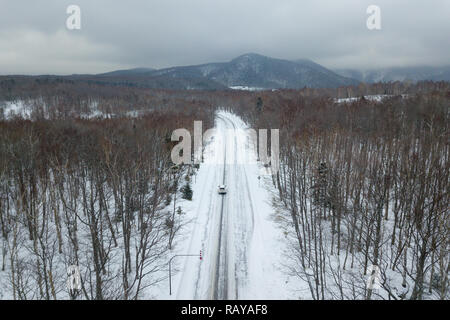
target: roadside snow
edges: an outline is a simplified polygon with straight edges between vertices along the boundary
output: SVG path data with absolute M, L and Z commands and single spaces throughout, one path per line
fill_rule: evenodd
M 202 249 L 203 261 L 196 257 L 176 257 L 173 261 L 173 270 L 180 270 L 172 278 L 172 296 L 169 296 L 168 281 L 160 284 L 158 293 L 154 292 L 157 299 L 214 299 L 216 275 L 219 269 L 219 283 L 220 289 L 219 298 L 236 299 L 299 299 L 293 293 L 295 289 L 300 289 L 302 285 L 297 278 L 286 276 L 282 269 L 286 241 L 282 239 L 282 233 L 275 221 L 276 215 L 272 205 L 272 193 L 274 189 L 270 175 L 261 175 L 263 169 L 256 160 L 256 145 L 244 129 L 249 128 L 240 118 L 230 113 L 222 111 L 216 117 L 216 132 L 209 140 L 204 142 L 205 149 L 204 153 L 205 159 L 193 180 L 193 202 L 187 201 L 180 203 L 186 221 L 192 221 L 182 230 L 183 236 L 170 256 L 189 254 L 197 255 Z M 225 183 L 229 191 L 223 198 L 223 217 L 221 221 L 222 196 L 217 193 L 217 186 L 223 182 L 224 165 L 225 167 Z M 226 160 L 220 161 L 225 155 L 226 151 Z M 219 251 L 221 258 L 216 258 Z M 221 241 L 219 236 L 222 227 Z

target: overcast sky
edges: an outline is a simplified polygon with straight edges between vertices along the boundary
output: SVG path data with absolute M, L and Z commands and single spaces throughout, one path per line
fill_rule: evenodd
M 142 67 L 160 68 L 174 66 L 226 61 L 245 53 L 252 52 L 284 59 L 309 58 L 329 68 L 352 68 L 365 69 L 396 66 L 427 65 L 450 65 L 450 0 L 218 0 L 129 0 L 125 1 L 91 0 L 0 0 L 0 74 L 52 74 L 97 73 L 125 68 Z M 81 7 L 81 30 L 67 30 L 66 25 L 66 9 L 71 3 Z M 366 12 L 367 7 L 373 4 L 381 8 L 381 30 L 367 30 L 366 21 L 369 16 Z

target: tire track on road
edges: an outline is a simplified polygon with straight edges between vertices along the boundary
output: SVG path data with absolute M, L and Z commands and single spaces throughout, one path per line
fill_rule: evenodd
M 216 271 L 214 276 L 213 299 L 216 300 L 222 299 L 226 300 L 228 296 L 226 280 L 227 280 L 226 271 L 222 272 L 223 275 L 221 276 L 221 269 L 222 237 L 223 231 L 225 223 L 224 222 L 224 213 L 225 195 L 221 195 L 221 208 L 219 228 L 218 245 L 216 260 Z M 221 135 L 223 135 L 222 139 L 224 146 L 223 178 L 222 182 L 224 186 L 226 183 L 226 178 L 227 156 L 227 142 L 226 131 Z M 225 255 L 223 264 L 226 270 L 227 258 L 227 248 L 225 243 L 224 249 Z M 216 117 L 221 120 L 225 123 L 225 119 L 220 116 Z M 223 281 L 220 279 L 223 278 Z

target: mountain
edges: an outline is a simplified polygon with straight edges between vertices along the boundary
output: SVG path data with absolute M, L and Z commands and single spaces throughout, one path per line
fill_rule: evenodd
M 106 85 L 117 85 L 135 87 L 158 89 L 189 90 L 224 90 L 232 88 L 247 88 L 251 90 L 266 89 L 298 89 L 306 87 L 313 88 L 332 88 L 351 85 L 357 85 L 360 81 L 342 76 L 310 60 L 304 59 L 293 61 L 272 58 L 253 53 L 249 53 L 240 56 L 228 62 L 211 63 L 198 65 L 174 67 L 156 70 L 151 68 L 139 68 L 120 70 L 98 74 L 76 74 L 64 76 L 49 75 L 29 77 L 42 81 L 50 79 L 75 81 Z
M 153 76 L 162 76 L 174 78 L 196 78 L 198 79 L 205 78 L 223 85 L 227 87 L 234 87 L 238 86 L 247 87 L 254 87 L 268 89 L 290 88 L 295 89 L 306 87 L 335 87 L 347 85 L 356 85 L 359 81 L 340 76 L 329 70 L 309 60 L 305 60 L 291 61 L 271 58 L 257 54 L 251 53 L 237 57 L 229 62 L 221 63 L 214 63 L 191 66 L 168 68 L 154 71 L 150 73 Z
M 75 80 L 94 84 L 113 85 L 117 85 L 133 87 L 156 89 L 187 90 L 224 90 L 228 88 L 218 82 L 212 81 L 204 77 L 173 77 L 157 74 L 153 75 L 152 72 L 148 72 L 136 74 L 126 72 L 125 69 L 118 74 L 114 73 L 110 74 L 70 77 L 67 77 L 71 80 Z
M 118 70 L 110 72 L 99 74 L 96 75 L 98 76 L 126 76 L 143 74 L 148 73 L 155 70 L 156 69 L 150 68 L 134 68 L 132 69 Z
M 118 70 L 115 71 L 93 75 L 74 75 L 66 77 L 72 80 L 77 80 L 96 84 L 117 85 L 123 85 L 133 87 L 138 87 L 156 89 L 189 90 L 223 90 L 228 88 L 221 84 L 210 80 L 204 77 L 197 77 L 182 75 L 175 77 L 157 73 L 157 69 L 147 68 L 136 68 L 132 69 Z
M 365 71 L 350 69 L 338 69 L 333 71 L 341 76 L 355 78 L 360 81 L 369 83 L 380 82 L 405 81 L 410 81 L 414 82 L 426 80 L 437 81 L 450 81 L 450 66 L 444 67 L 431 67 L 424 66 L 420 67 L 405 67 L 387 68 L 375 70 L 363 70 Z
M 188 66 L 173 67 L 161 69 L 139 68 L 120 70 L 99 74 L 80 74 L 64 76 L 56 76 L 52 75 L 28 77 L 42 81 L 46 79 L 66 79 L 72 81 L 78 81 L 96 84 L 115 85 L 156 89 L 189 90 L 225 90 L 230 88 L 255 90 L 264 89 L 298 89 L 306 87 L 313 88 L 334 88 L 342 86 L 357 85 L 361 82 L 373 83 L 378 82 L 405 81 L 417 82 L 422 80 L 443 81 L 450 81 L 450 66 L 444 67 L 416 67 L 388 68 L 376 70 L 366 70 L 344 69 L 330 70 L 308 59 L 300 59 L 292 61 L 272 58 L 254 53 L 249 53 L 240 56 L 228 62 L 222 62 Z

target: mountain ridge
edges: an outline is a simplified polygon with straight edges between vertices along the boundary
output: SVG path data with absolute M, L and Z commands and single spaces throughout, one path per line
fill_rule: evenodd
M 227 62 L 217 62 L 187 66 L 170 67 L 141 73 L 150 77 L 160 77 L 184 79 L 206 79 L 226 87 L 234 87 L 238 86 L 255 87 L 266 89 L 298 89 L 306 87 L 335 87 L 359 84 L 356 80 L 341 76 L 328 69 L 309 60 L 303 59 L 293 61 L 273 58 L 254 53 L 248 53 L 237 57 Z M 133 74 L 134 70 L 129 73 L 123 72 L 121 75 L 125 76 Z
M 339 69 L 331 70 L 309 59 L 286 60 L 274 58 L 255 53 L 249 53 L 238 56 L 227 62 L 215 62 L 195 65 L 179 66 L 157 69 L 143 67 L 119 70 L 97 74 L 77 74 L 62 76 L 51 75 L 29 76 L 36 79 L 53 78 L 87 82 L 96 84 L 119 85 L 155 89 L 192 90 L 216 90 L 239 89 L 257 90 L 317 88 L 334 88 L 346 86 L 355 86 L 362 82 L 372 83 L 377 82 L 408 81 L 416 82 L 421 80 L 450 81 L 450 67 L 426 67 L 392 68 L 364 71 L 360 71 L 353 69 Z

